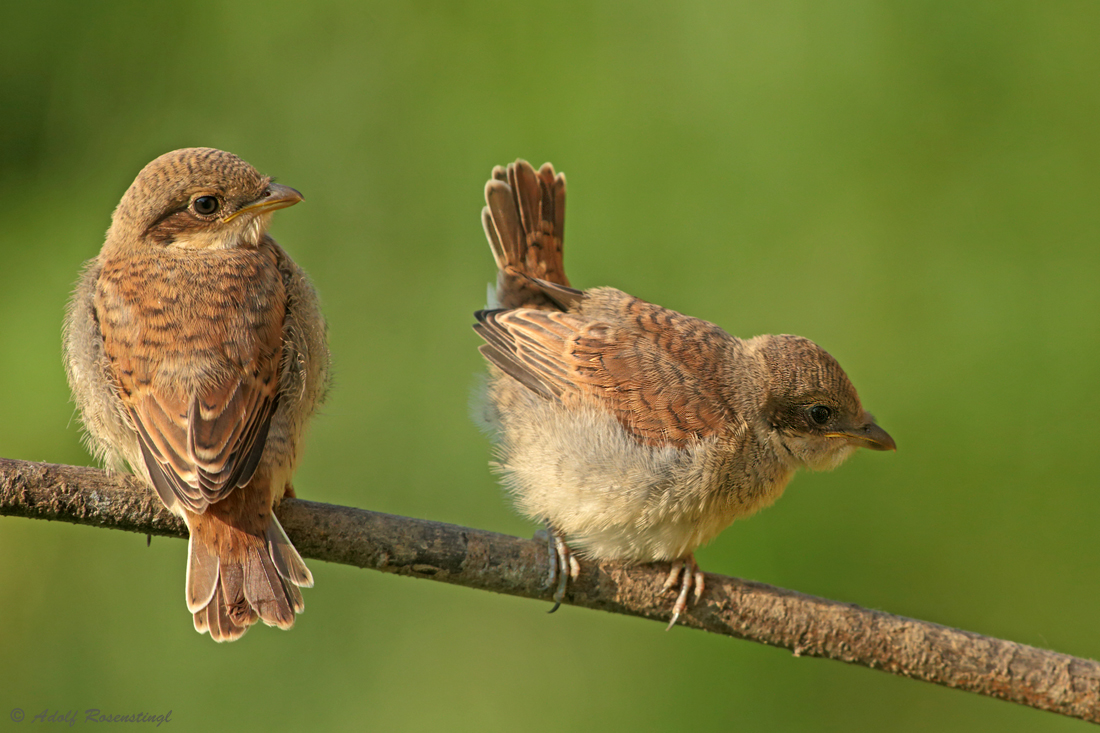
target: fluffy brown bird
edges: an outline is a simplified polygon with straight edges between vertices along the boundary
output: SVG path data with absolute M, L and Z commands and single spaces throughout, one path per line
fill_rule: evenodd
M 479 350 L 491 362 L 487 418 L 497 437 L 498 469 L 520 512 L 547 525 L 551 542 L 551 581 L 558 604 L 579 568 L 574 556 L 634 563 L 672 561 L 672 568 L 662 592 L 680 584 L 669 628 L 684 611 L 691 591 L 698 600 L 705 583 L 692 554 L 733 522 L 775 502 L 797 468 L 832 469 L 859 447 L 893 451 L 895 442 L 862 407 L 854 387 L 833 357 L 808 339 L 784 334 L 737 339 L 718 327 L 606 287 L 582 291 L 570 287 L 563 264 L 565 178 L 548 163 L 537 171 L 520 159 L 506 168 L 495 167 L 486 188 L 482 220 L 498 269 L 496 296 L 500 307 L 477 312 L 475 330 L 486 342 Z
M 185 599 L 197 630 L 220 642 L 238 639 L 257 620 L 286 630 L 305 607 L 299 587 L 311 587 L 314 579 L 272 512 L 283 496 L 294 496 L 291 484 L 304 429 L 325 391 L 329 361 L 325 325 L 314 291 L 305 274 L 266 232 L 273 211 L 302 201 L 299 191 L 273 182 L 235 155 L 207 147 L 168 152 L 146 165 L 121 199 L 99 256 L 89 261 L 72 297 L 65 325 L 64 348 L 69 382 L 93 451 L 113 469 L 128 465 L 151 485 L 165 505 L 186 522 L 190 533 Z

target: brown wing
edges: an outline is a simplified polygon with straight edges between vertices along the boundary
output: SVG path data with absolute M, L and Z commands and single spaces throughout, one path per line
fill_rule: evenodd
M 502 371 L 544 397 L 568 403 L 586 403 L 611 412 L 638 441 L 647 445 L 684 447 L 694 440 L 720 433 L 734 416 L 714 366 L 724 362 L 723 348 L 733 339 L 713 325 L 624 295 L 628 300 L 615 322 L 588 319 L 581 313 L 566 313 L 535 309 L 480 311 L 474 329 L 487 341 L 480 351 Z
M 143 455 L 157 492 L 169 507 L 177 500 L 192 512 L 201 513 L 208 505 L 222 500 L 237 487 L 246 485 L 252 478 L 264 448 L 272 415 L 277 405 L 277 373 L 272 369 L 267 379 L 231 379 L 187 400 L 176 395 L 164 395 L 148 389 L 131 401 L 130 414 L 138 433 Z

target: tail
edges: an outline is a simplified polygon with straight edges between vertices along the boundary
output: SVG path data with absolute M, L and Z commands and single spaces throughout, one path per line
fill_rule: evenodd
M 236 517 L 227 517 L 227 499 L 209 507 L 203 514 L 186 513 L 190 532 L 186 590 L 187 608 L 193 613 L 195 629 L 200 633 L 209 632 L 212 639 L 219 642 L 238 640 L 257 620 L 287 630 L 293 626 L 296 614 L 302 612 L 304 604 L 299 587 L 313 587 L 312 575 L 273 514 L 268 509 L 265 527 L 262 523 L 265 517 L 253 513 L 261 527 L 248 528 Z
M 486 206 L 482 213 L 482 222 L 498 267 L 497 292 L 498 308 L 528 307 L 558 309 L 563 308 L 563 299 L 569 300 L 580 294 L 571 289 L 564 270 L 563 245 L 565 202 L 565 174 L 556 174 L 551 163 L 545 163 L 537 172 L 523 159 L 505 167 L 495 166 L 485 189 Z

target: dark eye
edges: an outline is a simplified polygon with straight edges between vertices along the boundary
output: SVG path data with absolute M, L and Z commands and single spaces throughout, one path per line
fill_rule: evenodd
M 826 424 L 832 416 L 832 410 L 828 407 L 824 405 L 814 405 L 810 410 L 810 416 L 817 424 L 822 425 Z
M 217 198 L 213 196 L 203 196 L 194 200 L 193 205 L 195 212 L 201 215 L 210 215 L 216 212 L 219 207 L 219 202 Z

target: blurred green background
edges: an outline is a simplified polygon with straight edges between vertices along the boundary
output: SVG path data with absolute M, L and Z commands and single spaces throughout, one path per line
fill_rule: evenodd
M 898 454 L 861 453 L 834 474 L 799 474 L 777 506 L 732 528 L 698 555 L 704 568 L 1087 657 L 1100 657 L 1096 459 L 1100 433 L 1100 206 L 1100 5 L 1093 3 L 681 2 L 665 6 L 617 3 L 82 3 L 45 0 L 6 7 L 0 49 L 0 456 L 87 465 L 59 355 L 63 306 L 83 261 L 97 253 L 113 207 L 140 167 L 166 150 L 199 144 L 227 149 L 305 193 L 306 203 L 275 216 L 273 234 L 312 275 L 329 319 L 336 383 L 314 427 L 296 483 L 301 497 L 530 536 L 535 527 L 511 511 L 488 469 L 489 445 L 468 417 L 468 396 L 482 366 L 470 325 L 494 270 L 479 222 L 483 183 L 495 163 L 550 160 L 570 178 L 566 266 L 576 286 L 613 285 L 741 334 L 794 332 L 815 339 L 843 363 L 868 407 L 899 442 Z M 795 658 L 781 650 L 569 607 L 548 618 L 546 604 L 316 562 L 306 612 L 289 634 L 260 626 L 231 646 L 195 634 L 183 602 L 185 543 L 65 524 L 0 517 L 0 725 L 10 708 L 172 712 L 174 728 L 361 730 L 638 730 L 1051 731 L 1083 723 L 835 662 Z

